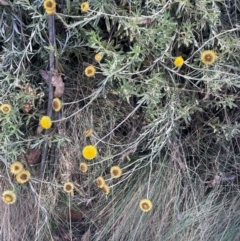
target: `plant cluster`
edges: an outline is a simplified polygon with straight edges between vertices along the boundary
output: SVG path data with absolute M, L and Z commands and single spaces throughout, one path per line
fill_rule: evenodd
M 240 89 L 239 72 L 240 59 L 239 52 L 240 1 L 220 1 L 216 0 L 186 1 L 182 0 L 170 1 L 111 0 L 107 1 L 91 0 L 87 1 L 31 0 L 2 0 L 0 11 L 0 69 L 0 116 L 1 128 L 0 167 L 2 200 L 7 205 L 1 205 L 1 240 L 39 240 L 60 239 L 77 240 L 88 235 L 90 240 L 130 240 L 239 240 L 239 152 L 239 93 Z

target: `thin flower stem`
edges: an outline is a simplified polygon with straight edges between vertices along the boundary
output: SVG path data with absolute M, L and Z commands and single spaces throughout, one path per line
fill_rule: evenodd
M 69 225 L 70 237 L 71 241 L 72 241 L 72 230 L 71 217 L 71 207 L 70 196 L 70 194 L 68 198 L 69 202 Z
M 143 217 L 143 212 L 140 217 L 139 221 L 136 228 L 135 229 L 134 235 L 133 236 L 131 240 L 135 241 L 133 240 L 135 240 L 135 237 L 140 225 Z
M 153 169 L 152 166 L 152 157 L 150 160 L 150 168 L 148 181 L 147 192 L 147 198 L 149 198 L 149 193 L 151 180 L 152 170 Z

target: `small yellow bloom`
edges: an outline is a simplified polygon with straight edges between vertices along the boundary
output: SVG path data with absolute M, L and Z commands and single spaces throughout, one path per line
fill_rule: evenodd
M 89 129 L 85 131 L 85 137 L 88 137 L 92 135 L 93 131 L 93 129 Z
M 182 56 L 178 56 L 180 57 L 176 57 L 174 61 L 174 65 L 177 67 L 182 67 L 182 66 L 184 63 L 184 58 L 183 60 Z
M 142 199 L 139 204 L 140 209 L 144 212 L 147 212 L 151 210 L 153 206 L 151 201 L 148 199 Z
M 44 129 L 47 129 L 51 128 L 52 125 L 52 121 L 50 117 L 48 116 L 43 116 L 40 120 L 40 124 L 39 122 L 40 126 Z
M 84 162 L 80 162 L 80 166 L 79 164 L 80 170 L 84 173 L 86 173 L 88 170 L 88 165 Z
M 17 198 L 16 199 L 16 195 L 13 191 L 7 190 L 3 192 L 2 196 L 2 200 L 7 204 L 11 204 L 15 203 Z
M 202 52 L 201 56 L 201 60 L 203 64 L 208 65 L 209 65 L 215 62 L 216 58 L 216 55 L 214 51 L 210 50 L 206 50 Z
M 0 110 L 5 114 L 9 113 L 11 110 L 11 106 L 8 104 L 4 104 L 0 106 Z
M 95 60 L 98 62 L 100 62 L 102 58 L 102 55 L 98 53 L 98 54 L 95 55 Z
M 81 12 L 87 12 L 89 9 L 89 3 L 88 2 L 84 2 L 82 3 L 80 9 L 81 7 Z
M 50 15 L 55 13 L 56 11 L 56 2 L 53 0 L 44 0 L 44 8 L 47 14 Z
M 85 75 L 88 77 L 93 77 L 95 75 L 96 71 L 95 67 L 91 65 L 85 68 Z
M 62 108 L 62 101 L 58 98 L 54 98 L 52 102 L 52 108 L 55 109 L 53 110 L 57 112 L 61 110 Z
M 97 150 L 95 146 L 91 145 L 88 145 L 84 147 L 82 151 L 82 153 L 83 157 L 87 160 L 91 160 L 95 158 L 97 155 Z
M 21 172 L 24 168 L 22 163 L 18 161 L 14 162 L 10 165 L 10 172 L 15 175 Z
M 104 178 L 101 176 L 100 176 L 96 179 L 96 183 L 99 188 L 103 188 L 104 186 L 105 184 L 106 186 Z
M 73 194 L 74 186 L 75 185 L 71 182 L 68 182 L 64 183 L 64 184 L 63 188 L 65 192 Z
M 110 170 L 111 176 L 114 178 L 119 178 L 122 174 L 122 169 L 118 166 L 112 166 Z
M 16 179 L 18 183 L 23 184 L 27 182 L 27 180 L 28 182 L 31 176 L 30 172 L 27 170 L 23 170 L 16 175 Z
M 106 194 L 104 195 L 108 195 L 110 193 L 110 189 L 108 185 L 105 184 L 102 188 L 102 191 Z

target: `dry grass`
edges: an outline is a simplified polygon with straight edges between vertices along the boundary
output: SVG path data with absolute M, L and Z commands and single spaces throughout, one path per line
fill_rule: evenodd
M 9 188 L 17 194 L 17 202 L 9 206 L 0 199 L 0 240 L 7 241 L 91 241 L 146 241 L 205 240 L 240 241 L 239 160 L 239 72 L 239 2 L 221 1 L 142 1 L 90 1 L 90 11 L 80 14 L 78 1 L 57 1 L 57 12 L 52 19 L 54 24 L 48 25 L 49 18 L 45 15 L 41 1 L 17 0 L 0 8 L 1 17 L 0 22 L 0 62 L 2 70 L 0 74 L 0 104 L 9 103 L 12 107 L 12 112 L 6 115 L 0 112 L 0 161 L 1 193 Z M 48 70 L 54 64 L 64 81 L 63 110 L 52 115 L 53 127 L 48 131 L 36 134 L 39 118 L 49 113 L 49 84 L 40 76 L 40 70 Z M 16 160 L 22 162 L 31 173 L 31 180 L 23 185 L 17 184 L 14 176 L 9 173 L 9 165 Z M 205 66 L 200 60 L 201 52 L 207 48 L 217 53 L 217 60 L 212 66 Z M 97 146 L 98 156 L 92 161 L 83 160 L 82 150 L 85 145 Z M 145 214 L 139 209 L 139 201 L 144 198 L 151 199 L 154 208 Z M 111 192 L 106 196 L 96 184 L 96 179 L 103 176 Z M 124 175 L 117 179 L 111 178 L 110 168 L 115 165 L 121 166 Z M 93 78 L 87 78 L 83 72 L 88 65 L 95 65 L 97 72 Z M 63 184 L 69 181 L 75 185 L 73 196 L 64 192 Z M 41 148 L 41 157 L 34 156 L 29 163 L 28 153 L 34 148 Z M 186 63 L 180 68 L 174 67 L 174 58 L 181 55 Z M 83 161 L 89 165 L 89 172 L 81 173 L 79 163 Z M 57 42 L 49 48 L 49 29 Z M 94 59 L 95 53 L 101 53 L 103 58 L 98 64 Z M 85 131 L 93 129 L 92 135 L 86 138 Z M 39 162 L 44 159 L 44 149 L 46 153 L 46 166 Z M 31 107 L 29 111 L 23 110 L 29 102 Z

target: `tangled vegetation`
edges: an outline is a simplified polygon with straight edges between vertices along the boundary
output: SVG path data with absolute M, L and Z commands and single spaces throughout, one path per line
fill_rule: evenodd
M 0 240 L 44 241 L 48 240 L 139 241 L 211 240 L 236 241 L 240 239 L 239 227 L 240 223 L 239 193 L 240 155 L 239 93 L 240 89 L 239 68 L 240 2 L 227 0 L 107 0 L 72 1 L 50 0 L 0 0 L 0 84 L 0 119 L 1 125 L 0 168 L 2 197 L 0 207 L 1 221 Z

